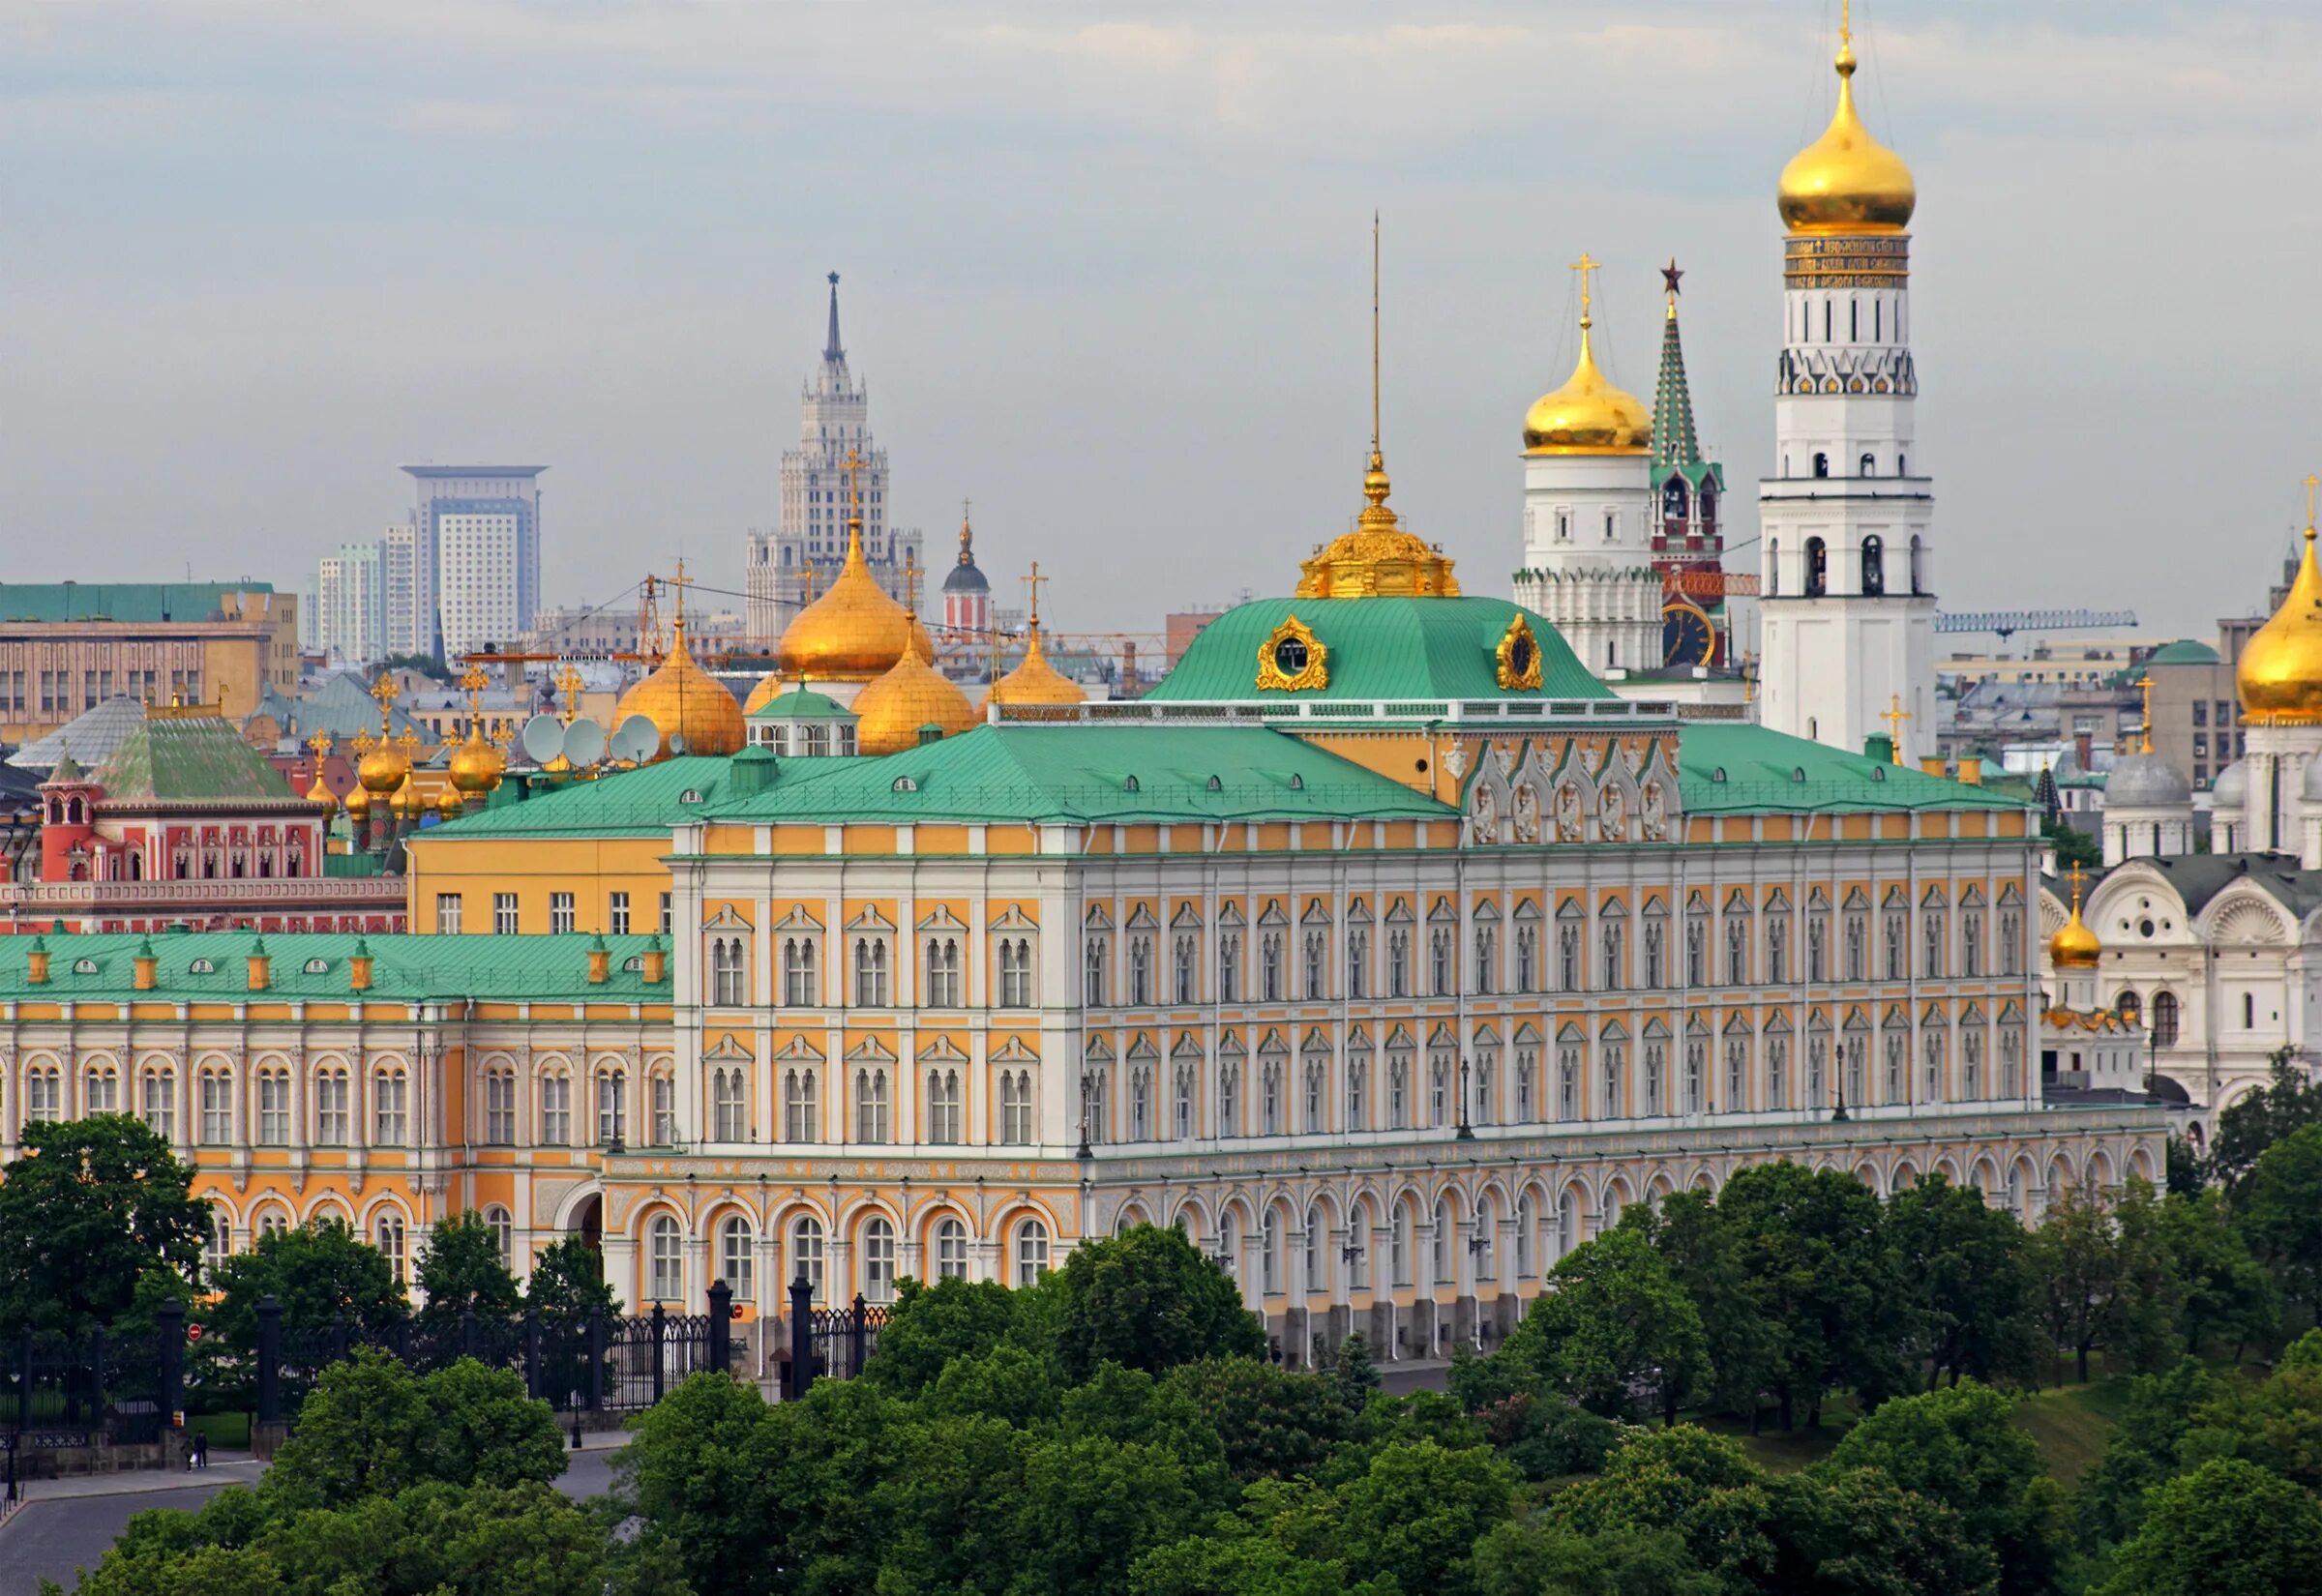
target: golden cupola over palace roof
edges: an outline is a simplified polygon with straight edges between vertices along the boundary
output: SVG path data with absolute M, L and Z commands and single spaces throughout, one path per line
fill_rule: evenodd
M 1588 277 L 1598 265 L 1585 253 L 1574 268 L 1581 276 L 1580 349 L 1573 374 L 1563 386 L 1535 400 L 1524 416 L 1524 444 L 1527 455 L 1643 455 L 1652 448 L 1652 419 L 1650 409 L 1637 398 L 1613 384 L 1597 365 L 1593 348 L 1593 303 Z
M 779 667 L 772 677 L 804 673 L 821 682 L 867 683 L 884 674 L 902 659 L 914 639 L 929 659 L 934 657 L 933 641 L 918 619 L 886 592 L 871 573 L 863 551 L 860 493 L 854 480 L 863 461 L 850 450 L 848 458 L 852 504 L 848 524 L 848 546 L 843 569 L 828 590 L 810 604 L 789 624 L 778 644 Z
M 1912 172 L 1899 156 L 1872 137 L 1857 111 L 1851 86 L 1858 63 L 1851 45 L 1851 6 L 1841 15 L 1840 44 L 1833 64 L 1839 78 L 1837 107 L 1822 136 L 1794 156 L 1781 172 L 1777 200 L 1784 222 L 1795 233 L 1852 234 L 1898 232 L 1909 223 L 1916 206 L 1916 190 Z
M 2278 611 L 2245 643 L 2236 666 L 2237 693 L 2247 721 L 2255 724 L 2322 724 L 2322 571 L 2317 571 L 2314 498 L 2317 477 L 2307 477 L 2308 511 L 2302 556 L 2289 590 Z
M 1366 503 L 1354 527 L 1302 561 L 1295 595 L 1301 598 L 1457 597 L 1460 591 L 1449 557 L 1405 527 L 1386 502 L 1391 488 L 1381 450 L 1378 261 L 1378 225 L 1374 218 L 1373 390 L 1373 437 L 1362 488 Z

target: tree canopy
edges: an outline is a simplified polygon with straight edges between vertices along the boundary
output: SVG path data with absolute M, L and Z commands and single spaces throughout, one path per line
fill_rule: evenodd
M 0 1170 L 0 1333 L 78 1334 L 124 1319 L 137 1301 L 141 1282 L 156 1272 L 174 1277 L 182 1288 L 197 1277 L 210 1224 L 210 1204 L 190 1195 L 193 1169 L 176 1159 L 167 1141 L 131 1114 L 102 1114 L 73 1121 L 26 1121 L 21 1132 L 21 1151 Z

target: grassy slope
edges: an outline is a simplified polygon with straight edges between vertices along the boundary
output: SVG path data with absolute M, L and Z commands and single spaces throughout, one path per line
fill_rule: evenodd
M 2052 1388 L 2022 1400 L 2015 1414 L 2016 1423 L 2034 1437 L 2056 1480 L 2069 1489 L 2099 1455 L 2128 1400 L 2127 1380 L 2099 1378 L 2088 1385 Z M 1829 1403 L 1819 1431 L 1800 1426 L 1788 1434 L 1772 1427 L 1771 1409 L 1763 1416 L 1761 1434 L 1750 1437 L 1743 1423 L 1723 1417 L 1694 1414 L 1693 1421 L 1716 1432 L 1738 1437 L 1755 1462 L 1771 1470 L 1785 1472 L 1799 1470 L 1830 1455 L 1855 1418 L 1851 1400 Z

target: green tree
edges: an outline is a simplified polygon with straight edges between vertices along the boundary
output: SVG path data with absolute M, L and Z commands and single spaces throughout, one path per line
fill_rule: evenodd
M 2074 1510 L 2081 1545 L 2091 1549 L 2117 1544 L 2132 1534 L 2142 1520 L 2147 1492 L 2179 1471 L 2180 1450 L 2197 1412 L 2216 1400 L 2221 1388 L 2218 1378 L 2197 1361 L 2188 1357 L 2164 1374 L 2132 1378 L 2123 1413 L 2107 1436 L 2102 1452 L 2081 1480 Z
M 1721 1596 L 1728 1587 L 1716 1575 L 1699 1566 L 1680 1536 L 1673 1530 L 1622 1524 L 1586 1536 L 1554 1518 L 1535 1517 L 1494 1524 L 1477 1542 L 1473 1558 L 1477 1596 Z
M 1363 1474 L 1348 1481 L 1335 1492 L 1348 1566 L 1360 1572 L 1392 1576 L 1401 1591 L 1459 1596 L 1476 1589 L 1470 1556 L 1481 1533 L 1513 1515 L 1517 1481 L 1513 1470 L 1486 1448 L 1448 1450 L 1430 1440 L 1380 1452 Z
M 1335 1355 L 1332 1373 L 1341 1390 L 1342 1398 L 1351 1408 L 1358 1408 L 1368 1401 L 1368 1394 L 1381 1388 L 1381 1378 L 1371 1356 L 1367 1339 L 1361 1331 L 1353 1331 L 1341 1342 Z
M 2043 1328 L 2052 1347 L 2072 1349 L 2079 1382 L 2089 1381 L 2091 1352 L 2100 1346 L 2124 1353 L 2135 1368 L 2147 1371 L 2162 1366 L 2177 1310 L 2175 1289 L 2149 1186 L 2132 1180 L 2117 1203 L 2087 1188 L 2054 1197 L 2034 1236 L 2029 1258 L 2043 1300 Z
M 2227 1106 L 2218 1115 L 2209 1165 L 2210 1177 L 2223 1184 L 2233 1196 L 2267 1149 L 2306 1127 L 2322 1124 L 2322 1078 L 2309 1082 L 2303 1068 L 2293 1063 L 2287 1044 L 2272 1055 L 2269 1083 Z
M 501 1256 L 494 1232 L 479 1214 L 472 1210 L 435 1221 L 419 1254 L 415 1280 L 425 1299 L 417 1318 L 426 1329 L 441 1332 L 458 1327 L 468 1312 L 484 1324 L 507 1323 L 521 1313 L 522 1300 L 520 1286 Z
M 2158 1217 L 2160 1241 L 2166 1246 L 2182 1297 L 2177 1329 L 2188 1350 L 2199 1356 L 2214 1338 L 2237 1359 L 2249 1344 L 2270 1342 L 2278 1325 L 2279 1297 L 2272 1277 L 2251 1253 L 2220 1192 L 2205 1187 L 2188 1196 L 2172 1191 L 2162 1199 Z
M 788 1550 L 778 1501 L 784 1494 L 806 1499 L 814 1466 L 806 1447 L 784 1447 L 778 1459 L 768 1455 L 777 1431 L 774 1413 L 754 1387 L 709 1374 L 688 1377 L 636 1421 L 634 1439 L 616 1456 L 615 1510 L 640 1518 L 654 1535 L 674 1550 L 694 1589 L 704 1592 L 758 1592 L 771 1588 L 776 1558 Z M 811 1511 L 811 1499 L 798 1500 L 799 1509 Z
M 1776 1336 L 1747 1284 L 1739 1237 L 1709 1193 L 1687 1192 L 1671 1195 L 1656 1204 L 1632 1204 L 1620 1224 L 1643 1229 L 1667 1264 L 1672 1279 L 1692 1303 L 1701 1321 L 1711 1374 L 1705 1400 L 1721 1412 L 1753 1415 L 1772 1369 Z
M 1813 1172 L 1784 1162 L 1753 1166 L 1737 1173 L 1717 1197 L 1720 1211 L 1735 1227 L 1748 1288 L 1774 1337 L 1770 1383 L 1778 1401 L 1783 1428 L 1791 1428 L 1800 1398 L 1808 1404 L 1807 1423 L 1818 1426 L 1825 1392 L 1853 1387 L 1870 1404 L 1907 1384 L 1899 1354 L 1908 1328 L 1909 1293 L 1883 1231 L 1884 1215 L 1877 1197 L 1852 1176 L 1832 1169 Z
M 1352 1418 L 1334 1379 L 1326 1375 L 1284 1370 L 1254 1358 L 1206 1359 L 1175 1368 L 1163 1378 L 1162 1385 L 1182 1393 L 1220 1436 L 1227 1465 L 1236 1482 L 1315 1474 L 1351 1433 Z
M 908 1278 L 899 1281 L 895 1302 L 864 1375 L 898 1395 L 915 1395 L 931 1386 L 954 1358 L 986 1355 L 1010 1336 L 1017 1324 L 1015 1296 L 999 1283 L 946 1279 L 930 1286 Z
M 210 1223 L 209 1203 L 189 1195 L 193 1170 L 174 1157 L 167 1142 L 131 1114 L 104 1114 L 68 1122 L 28 1121 L 21 1130 L 22 1151 L 0 1171 L 0 1335 L 30 1329 L 43 1333 L 77 1335 L 123 1318 L 137 1299 L 140 1277 L 161 1269 L 189 1282 L 196 1278 Z
M 506 1487 L 525 1481 L 551 1482 L 567 1466 L 561 1437 L 548 1404 L 527 1398 L 521 1375 L 465 1359 L 425 1375 L 414 1375 L 402 1363 L 373 1348 L 326 1368 L 300 1410 L 299 1423 L 265 1477 L 265 1491 L 281 1511 L 341 1507 L 369 1496 L 389 1495 L 424 1482 Z
M 1525 1374 L 1529 1389 L 1564 1395 L 1591 1411 L 1614 1418 L 1636 1418 L 1641 1388 L 1652 1391 L 1666 1419 L 1704 1387 L 1711 1372 L 1700 1317 L 1691 1300 L 1676 1286 L 1667 1264 L 1639 1228 L 1620 1227 L 1569 1252 L 1551 1271 L 1550 1286 L 1505 1344 L 1505 1357 Z
M 2312 1591 L 2322 1563 L 2322 1502 L 2288 1480 L 2240 1459 L 2216 1459 L 2153 1490 L 2141 1528 L 2121 1550 L 2114 1574 L 2098 1596 L 2296 1596 Z
M 1765 1475 L 1746 1457 L 1736 1440 L 1687 1425 L 1638 1433 L 1609 1456 L 1601 1474 L 1576 1482 L 1550 1499 L 1548 1517 L 1583 1535 L 1596 1538 L 1610 1531 L 1676 1533 L 1694 1565 L 1714 1574 L 1720 1590 L 1742 1592 L 1775 1588 L 1765 1584 L 1776 1566 L 1777 1546 L 1771 1529 L 1773 1508 Z
M 2202 1159 L 2184 1136 L 2172 1134 L 2165 1141 L 2165 1191 L 2170 1194 L 2190 1197 L 2205 1189 L 2207 1177 Z
M 1999 1563 L 1990 1550 L 1975 1541 L 1958 1514 L 1939 1500 L 1905 1489 L 1878 1469 L 1823 1467 L 1804 1474 L 1770 1476 L 1763 1486 L 1771 1507 L 1768 1530 L 1775 1545 L 1773 1571 L 1758 1587 L 1786 1596 L 1992 1596 L 2003 1588 Z
M 551 1322 L 583 1319 L 592 1311 L 601 1311 L 609 1320 L 620 1313 L 620 1300 L 604 1275 L 601 1254 L 578 1233 L 564 1236 L 542 1251 L 536 1258 L 525 1291 L 525 1306 Z
M 2099 870 L 2102 866 L 2100 842 L 2096 836 L 2074 827 L 2060 817 L 2042 821 L 2042 834 L 2055 847 L 2058 870 L 2068 870 L 2076 865 L 2088 870 Z
M 1915 1345 L 1927 1361 L 1930 1386 L 1947 1374 L 1955 1383 L 1964 1376 L 1986 1381 L 2033 1372 L 2037 1365 L 2038 1337 L 2037 1299 L 2027 1259 L 2028 1234 L 2009 1212 L 1987 1205 L 1979 1192 L 1952 1185 L 1939 1172 L 1895 1194 L 1887 1206 L 1886 1232 L 1910 1293 Z
M 2013 1423 L 2013 1403 L 1994 1389 L 1970 1379 L 1957 1386 L 1887 1402 L 1850 1430 L 1827 1462 L 1830 1470 L 1873 1469 L 1901 1489 L 1950 1508 L 1971 1544 L 1989 1548 L 1998 1559 L 2003 1592 L 2044 1592 L 2055 1587 L 2061 1494 L 2047 1477 L 2032 1436 Z
M 1056 1292 L 1057 1351 L 1066 1377 L 1077 1384 L 1106 1360 L 1157 1374 L 1180 1363 L 1210 1356 L 1264 1356 L 1267 1348 L 1264 1327 L 1242 1305 L 1239 1290 L 1231 1279 L 1176 1228 L 1138 1226 L 1120 1235 L 1080 1247 L 1044 1287 Z
M 256 1306 L 267 1295 L 277 1299 L 285 1327 L 321 1329 L 342 1315 L 357 1338 L 381 1336 L 402 1317 L 406 1306 L 404 1292 L 384 1254 L 358 1238 L 343 1221 L 321 1220 L 300 1227 L 260 1233 L 252 1249 L 227 1256 L 212 1273 L 211 1284 L 218 1295 L 204 1316 L 209 1334 L 243 1356 L 255 1348 Z
M 2257 1157 L 2237 1203 L 2252 1246 L 2272 1265 L 2286 1294 L 2322 1318 L 2322 1124 L 2308 1124 L 2286 1135 Z

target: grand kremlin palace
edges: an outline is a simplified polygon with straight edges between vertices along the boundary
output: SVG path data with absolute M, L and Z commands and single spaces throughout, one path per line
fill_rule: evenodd
M 26 1119 L 137 1110 L 197 1165 L 223 1249 L 324 1214 L 343 1217 L 402 1259 L 434 1218 L 471 1208 L 491 1219 L 520 1273 L 558 1234 L 592 1234 L 624 1301 L 694 1304 L 722 1276 L 758 1321 L 803 1273 L 825 1298 L 889 1296 L 899 1275 L 1025 1281 L 1088 1237 L 1142 1221 L 1181 1225 L 1233 1273 L 1294 1360 L 1358 1328 L 1392 1357 L 1504 1335 L 1558 1256 L 1638 1203 L 1779 1157 L 1851 1172 L 1883 1194 L 1938 1171 L 2031 1217 L 2067 1186 L 2159 1174 L 2161 1112 L 2139 1104 L 2042 1103 L 2037 1057 L 2039 836 L 2031 810 L 1980 787 L 1739 722 L 1681 722 L 1673 703 L 1614 695 L 1538 612 L 1461 591 L 1448 560 L 1400 525 L 1376 448 L 1354 528 L 1306 560 L 1295 592 L 1222 614 L 1147 698 L 1089 704 L 1030 646 L 981 711 L 931 667 L 924 631 L 865 572 L 860 552 L 783 637 L 781 668 L 743 705 L 695 665 L 682 635 L 623 704 L 660 725 L 664 756 L 628 772 L 511 775 L 482 744 L 455 755 L 465 814 L 408 834 L 409 935 L 89 934 L 0 937 L 0 1157 Z M 1584 416 L 1554 446 L 1589 450 Z

